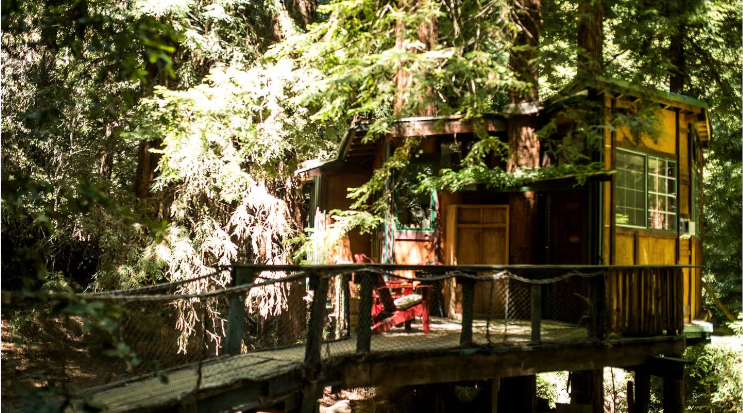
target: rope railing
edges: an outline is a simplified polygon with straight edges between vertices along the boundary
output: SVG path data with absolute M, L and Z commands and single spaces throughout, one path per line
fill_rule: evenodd
M 220 266 L 208 274 L 159 285 L 127 290 L 78 294 L 77 299 L 96 311 L 65 313 L 65 321 L 43 302 L 25 316 L 33 325 L 28 328 L 44 332 L 36 342 L 28 338 L 29 349 L 54 348 L 56 353 L 68 355 L 56 374 L 74 393 L 105 383 L 149 375 L 166 379 L 170 371 L 197 362 L 198 388 L 220 385 L 221 376 L 243 380 L 267 374 L 282 363 L 300 364 L 309 384 L 321 376 L 324 364 L 363 357 L 392 357 L 463 351 L 483 351 L 502 346 L 539 346 L 547 343 L 600 342 L 617 335 L 679 334 L 683 328 L 681 269 L 694 266 L 455 266 L 361 264 L 305 266 L 253 265 Z M 115 340 L 121 359 L 101 357 L 102 346 L 89 327 L 100 325 Z M 202 292 L 184 292 L 188 283 L 201 283 Z M 303 390 L 310 396 L 318 389 L 309 386 Z M 219 282 L 208 282 L 214 276 L 221 276 Z M 254 353 L 262 362 L 250 361 Z M 17 329 L 16 334 L 23 337 L 24 329 Z M 35 381 L 30 375 L 21 382 Z M 84 377 L 97 377 L 93 383 Z

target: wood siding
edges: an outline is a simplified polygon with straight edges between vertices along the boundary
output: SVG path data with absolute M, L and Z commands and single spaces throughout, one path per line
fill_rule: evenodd
M 614 219 L 616 198 L 616 177 L 612 181 L 603 184 L 603 251 L 605 263 L 617 265 L 648 265 L 659 264 L 702 265 L 702 235 L 700 231 L 702 223 L 697 223 L 697 235 L 689 239 L 680 239 L 678 232 L 630 228 L 617 225 Z M 604 161 L 607 169 L 614 169 L 617 147 L 677 161 L 677 218 L 692 218 L 692 207 L 693 191 L 702 190 L 691 186 L 691 134 L 698 117 L 705 109 L 685 105 L 677 107 L 666 107 L 656 112 L 660 131 L 657 141 L 647 136 L 632 136 L 628 128 L 617 128 L 616 132 L 606 130 L 604 138 Z M 681 306 L 683 317 L 687 323 L 699 316 L 702 310 L 701 289 L 701 269 L 686 269 L 679 274 L 679 288 L 683 289 L 683 302 Z M 627 108 L 632 105 L 626 101 L 605 96 L 604 101 L 608 123 L 615 108 Z

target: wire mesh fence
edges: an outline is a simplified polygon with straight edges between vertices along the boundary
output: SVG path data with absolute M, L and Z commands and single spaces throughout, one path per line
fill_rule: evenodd
M 401 271 L 392 266 L 366 266 L 267 268 L 248 266 L 163 285 L 137 289 L 30 301 L 3 312 L 2 409 L 36 411 L 71 400 L 77 403 L 103 403 L 111 410 L 136 408 L 139 404 L 181 400 L 204 390 L 232 385 L 238 381 L 257 381 L 289 371 L 306 371 L 361 356 L 365 358 L 448 352 L 455 349 L 490 348 L 564 342 L 596 338 L 597 325 L 605 320 L 596 310 L 598 297 L 611 297 L 602 281 L 608 271 L 543 270 L 535 275 L 531 270 L 433 266 Z

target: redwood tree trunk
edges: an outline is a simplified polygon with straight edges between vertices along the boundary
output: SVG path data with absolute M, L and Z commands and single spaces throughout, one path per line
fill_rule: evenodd
M 686 72 L 686 62 L 685 51 L 683 42 L 686 35 L 686 27 L 682 25 L 678 29 L 671 37 L 670 41 L 669 52 L 671 63 L 675 66 L 671 71 L 669 85 L 669 89 L 671 92 L 684 93 Z
M 157 149 L 161 148 L 161 141 L 153 141 L 141 140 L 139 144 L 138 159 L 135 181 L 135 193 L 138 198 L 143 199 L 149 197 L 150 192 L 150 188 L 156 176 L 156 170 L 159 161 L 160 155 L 155 153 L 150 152 L 150 149 Z
M 601 70 L 603 66 L 603 5 L 602 0 L 579 0 L 578 43 L 579 49 L 578 56 L 578 77 L 583 77 Z
M 395 114 L 399 114 L 403 112 L 405 106 L 410 98 L 411 87 L 413 83 L 413 78 L 412 74 L 402 68 L 395 75 L 395 81 L 396 91 L 393 109 Z M 421 23 L 417 30 L 417 38 L 425 47 L 425 51 L 431 50 L 438 40 L 438 27 L 435 19 Z M 402 51 L 404 47 L 404 43 L 407 31 L 411 29 L 406 27 L 404 22 L 401 18 L 397 23 L 395 34 L 396 36 L 396 49 Z M 417 109 L 415 115 L 420 116 L 434 116 L 436 113 L 436 107 L 432 104 L 426 104 Z M 415 1 L 407 0 L 400 0 L 398 4 L 401 10 L 411 11 L 415 11 L 417 6 Z M 432 87 L 426 95 L 430 96 L 434 93 Z M 425 98 L 421 96 L 417 98 L 422 102 Z
M 307 26 L 314 22 L 317 8 L 317 2 L 314 0 L 285 0 L 284 4 L 293 19 L 303 30 L 307 28 Z

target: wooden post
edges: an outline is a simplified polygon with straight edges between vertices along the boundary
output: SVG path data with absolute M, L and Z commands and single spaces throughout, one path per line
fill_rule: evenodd
M 575 404 L 588 405 L 592 406 L 592 412 L 597 413 L 604 413 L 603 404 L 604 391 L 603 386 L 603 369 L 590 370 L 573 372 L 570 373 L 571 381 L 571 404 Z
M 606 303 L 606 279 L 609 275 L 608 270 L 601 275 L 590 278 L 590 295 L 591 301 L 589 331 L 589 338 L 594 338 L 600 340 L 605 339 L 607 318 Z
M 531 289 L 531 338 L 532 342 L 537 343 L 541 341 L 541 330 L 542 308 L 542 286 L 539 284 L 532 284 Z
M 650 397 L 651 383 L 650 374 L 639 368 L 635 373 L 635 413 L 648 413 Z
M 632 381 L 628 381 L 627 384 L 627 397 L 628 413 L 636 413 L 635 403 L 634 390 L 634 384 Z
M 498 413 L 498 395 L 500 388 L 500 379 L 501 378 L 497 377 L 490 380 L 491 388 L 491 413 Z
M 322 387 L 318 384 L 318 379 L 322 368 L 321 351 L 326 308 L 326 302 L 328 290 L 328 279 L 317 273 L 310 273 L 310 288 L 314 291 L 307 336 L 305 358 L 303 367 L 304 373 L 304 384 L 302 390 L 302 396 L 301 413 L 314 413 L 318 411 L 317 401 L 321 396 Z
M 374 274 L 367 272 L 363 272 L 356 278 L 360 280 L 361 289 L 360 294 L 359 310 L 357 330 L 357 352 L 361 353 L 370 351 L 371 333 L 372 320 L 371 313 L 373 301 Z
M 475 284 L 474 280 L 467 278 L 462 278 L 457 280 L 462 286 L 462 295 L 463 293 L 462 302 L 462 327 L 460 339 L 460 345 L 470 345 L 473 341 L 473 336 L 472 332 L 473 326 L 474 304 L 474 290 Z
M 663 377 L 663 403 L 664 413 L 683 413 L 685 405 L 685 387 L 683 375 L 680 377 L 671 377 L 669 376 Z M 668 354 L 667 357 L 673 357 L 682 358 L 684 354 Z
M 245 321 L 245 300 L 249 290 L 237 294 L 234 294 L 230 297 L 227 321 L 227 328 L 224 349 L 225 354 L 230 355 L 240 355 L 243 332 L 243 328 Z M 233 267 L 231 271 L 232 277 L 232 287 L 247 284 L 253 281 L 254 272 L 251 268 L 239 267 Z
M 345 330 L 346 336 L 350 338 L 351 334 L 350 295 L 350 289 L 349 285 L 350 277 L 349 275 L 342 275 L 342 289 L 343 299 L 342 301 L 343 317 L 345 325 Z
M 502 412 L 511 412 L 536 413 L 536 375 L 524 376 L 503 378 L 500 380 L 499 391 L 504 394 L 496 398 L 498 403 L 497 409 Z

